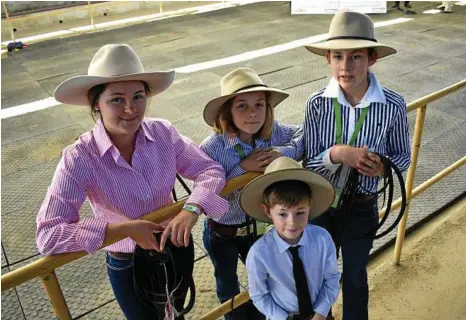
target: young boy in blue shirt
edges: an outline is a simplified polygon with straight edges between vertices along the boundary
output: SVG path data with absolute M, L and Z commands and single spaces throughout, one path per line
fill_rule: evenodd
M 249 285 L 249 294 L 256 308 L 269 319 L 306 319 L 319 320 L 326 319 L 328 313 L 338 296 L 340 288 L 340 276 L 336 257 L 335 246 L 330 235 L 325 229 L 308 223 L 308 220 L 314 218 L 327 210 L 333 202 L 335 194 L 331 183 L 321 175 L 302 168 L 300 164 L 294 160 L 286 157 L 280 157 L 273 161 L 265 170 L 265 174 L 251 181 L 243 190 L 240 197 L 240 205 L 246 213 L 255 219 L 266 222 L 273 222 L 274 228 L 265 233 L 250 249 L 246 262 Z

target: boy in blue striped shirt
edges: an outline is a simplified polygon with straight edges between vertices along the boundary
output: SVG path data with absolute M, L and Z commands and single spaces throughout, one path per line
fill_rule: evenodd
M 410 149 L 406 105 L 402 96 L 380 85 L 373 74 L 368 69 L 379 59 L 395 53 L 395 49 L 376 41 L 373 23 L 369 16 L 361 13 L 343 11 L 336 14 L 331 22 L 328 39 L 324 42 L 305 46 L 309 51 L 325 57 L 330 67 L 333 76 L 328 85 L 310 97 L 306 107 L 302 141 L 305 150 L 303 166 L 328 177 L 338 192 L 334 206 L 346 182 L 351 168 L 356 169 L 360 175 L 359 186 L 341 241 L 343 265 L 343 320 L 368 320 L 368 302 L 367 263 L 374 239 L 362 239 L 357 237 L 374 232 L 378 223 L 377 192 L 378 184 L 384 171 L 381 159 L 375 153 L 389 157 L 401 171 L 407 169 L 410 163 Z M 327 213 L 316 219 L 313 223 L 324 227 L 332 232 L 337 211 L 332 207 Z M 334 232 L 333 236 L 340 238 Z
M 280 124 L 274 120 L 274 108 L 289 95 L 282 90 L 267 87 L 254 70 L 247 68 L 240 68 L 227 73 L 221 80 L 221 96 L 210 101 L 204 109 L 204 118 L 207 124 L 214 128 L 215 133 L 208 137 L 201 143 L 200 147 L 204 152 L 223 166 L 228 180 L 250 171 L 263 172 L 266 166 L 275 159 L 282 156 L 298 159 L 302 157 L 302 152 L 292 147 L 284 145 L 289 143 L 299 127 Z M 214 265 L 218 298 L 222 303 L 230 299 L 240 292 L 237 271 L 238 255 L 244 261 L 251 246 L 254 241 L 251 223 L 239 205 L 239 189 L 225 197 L 229 202 L 230 208 L 227 214 L 216 220 L 207 217 L 205 222 L 204 239 L 204 245 Z M 262 317 L 251 303 L 237 308 L 234 312 L 234 319 L 261 319 Z M 224 318 L 232 320 L 232 314 L 228 313 Z

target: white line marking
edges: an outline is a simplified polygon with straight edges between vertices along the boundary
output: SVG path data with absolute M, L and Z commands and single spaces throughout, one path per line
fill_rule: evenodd
M 422 13 L 424 14 L 437 14 L 441 12 L 441 10 L 437 9 L 429 9 L 431 10 L 427 10 Z
M 4 109 L 1 109 L 1 119 L 9 118 L 27 113 L 45 109 L 61 104 L 61 103 L 57 101 L 52 97 L 17 106 Z
M 319 34 L 311 37 L 300 39 L 279 45 L 248 52 L 232 56 L 214 60 L 190 65 L 173 69 L 179 73 L 193 73 L 199 71 L 249 60 L 281 52 L 303 46 L 303 45 L 318 42 L 326 39 L 327 34 Z M 8 108 L 0 110 L 0 118 L 3 119 L 52 107 L 61 104 L 52 97 L 46 99 Z M 382 27 L 407 22 L 413 20 L 413 18 L 399 18 L 391 20 L 378 22 L 375 23 L 375 27 Z
M 249 60 L 285 51 L 306 45 L 307 44 L 315 43 L 326 39 L 329 34 L 322 34 L 310 37 L 266 48 L 248 52 L 224 58 L 190 65 L 173 69 L 179 73 L 190 73 L 203 70 Z M 413 20 L 412 18 L 399 18 L 391 20 L 379 22 L 375 23 L 375 27 L 382 27 L 401 23 Z
M 181 15 L 202 13 L 207 12 L 253 3 L 259 2 L 262 0 L 237 0 L 235 1 L 227 1 L 220 3 L 210 4 L 196 7 L 192 7 L 178 10 L 168 11 L 161 13 L 153 14 L 129 18 L 118 20 L 95 24 L 94 26 L 90 25 L 63 30 L 22 38 L 17 40 L 27 44 L 36 41 L 45 40 L 75 33 L 80 33 L 88 31 L 96 31 L 113 27 L 123 26 L 130 23 L 143 22 L 147 22 L 166 19 Z M 0 44 L 4 45 L 8 45 L 11 41 L 5 41 Z

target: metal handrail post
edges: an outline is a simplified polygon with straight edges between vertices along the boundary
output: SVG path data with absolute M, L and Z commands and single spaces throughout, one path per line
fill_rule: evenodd
M 94 21 L 93 12 L 92 6 L 90 1 L 88 1 L 88 8 L 91 24 L 94 29 L 95 29 Z
M 9 14 L 6 6 L 5 1 L 2 1 L 2 5 L 6 16 L 9 29 L 11 37 L 13 42 L 16 42 L 14 34 L 13 28 Z
M 402 247 L 404 240 L 406 228 L 406 225 L 410 207 L 415 176 L 418 160 L 424 124 L 425 120 L 426 109 L 426 105 L 417 110 L 415 129 L 412 147 L 411 164 L 408 170 L 407 178 L 406 183 L 406 192 L 407 204 L 405 212 L 399 224 L 398 229 L 395 248 L 394 253 L 394 263 L 399 266 L 400 260 Z
M 52 304 L 53 309 L 55 314 L 59 320 L 71 320 L 72 318 L 69 309 L 67 305 L 62 291 L 60 285 L 56 276 L 55 271 L 46 274 L 40 277 L 46 292 Z

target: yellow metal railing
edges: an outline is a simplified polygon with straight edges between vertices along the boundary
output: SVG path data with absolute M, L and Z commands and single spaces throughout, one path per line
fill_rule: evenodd
M 465 156 L 436 175 L 413 189 L 414 179 L 418 158 L 427 104 L 431 103 L 445 96 L 466 86 L 466 79 L 453 85 L 417 100 L 407 105 L 408 112 L 417 110 L 416 124 L 412 147 L 412 161 L 406 181 L 408 205 L 403 218 L 398 227 L 398 234 L 395 249 L 395 263 L 399 264 L 406 227 L 406 223 L 411 199 L 419 195 L 432 185 L 439 181 L 465 164 L 466 160 Z M 40 277 L 57 317 L 62 320 L 71 318 L 70 313 L 54 270 L 84 256 L 88 253 L 81 251 L 72 253 L 67 253 L 43 257 L 27 265 L 9 272 L 1 277 L 1 292 L 10 289 L 34 278 Z M 159 223 L 175 216 L 182 208 L 184 201 L 180 201 L 144 216 L 142 219 Z M 260 175 L 256 173 L 247 173 L 228 182 L 221 195 L 225 195 L 244 186 L 251 180 Z M 231 310 L 231 301 L 227 301 L 201 318 L 205 320 L 216 319 Z M 235 308 L 250 299 L 248 293 L 244 291 L 235 297 L 234 306 Z M 116 237 L 106 240 L 102 247 L 105 247 L 115 242 L 123 239 L 123 237 Z M 392 205 L 396 208 L 402 202 L 398 200 Z

